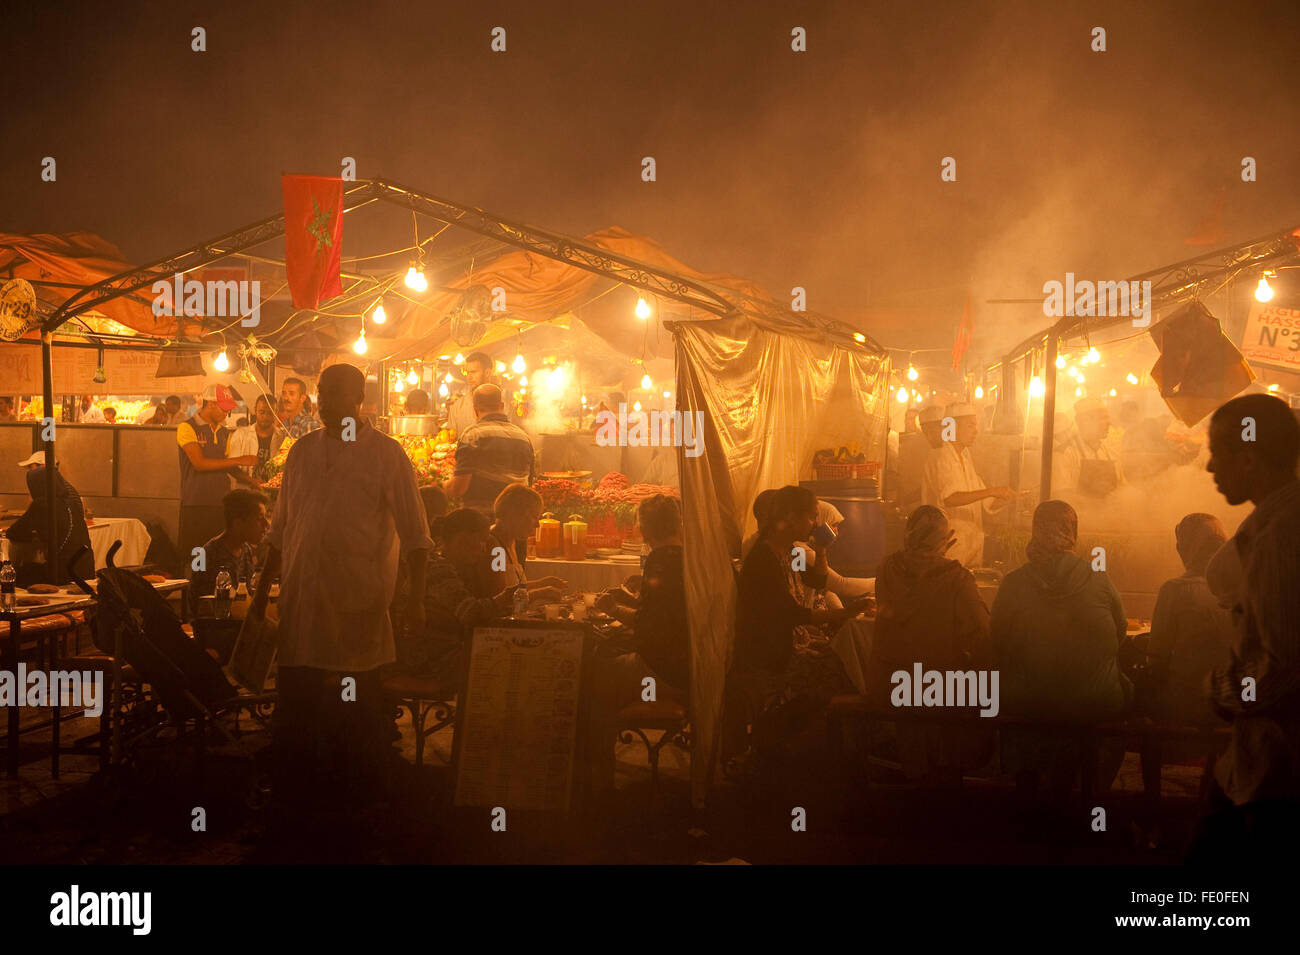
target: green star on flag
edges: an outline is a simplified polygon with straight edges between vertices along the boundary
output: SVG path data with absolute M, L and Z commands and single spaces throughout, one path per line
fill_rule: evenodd
M 325 247 L 330 247 L 333 243 L 330 227 L 331 213 L 324 210 L 313 195 L 312 200 L 313 211 L 312 218 L 307 227 L 307 232 L 315 239 L 316 245 L 313 254 L 320 255 Z

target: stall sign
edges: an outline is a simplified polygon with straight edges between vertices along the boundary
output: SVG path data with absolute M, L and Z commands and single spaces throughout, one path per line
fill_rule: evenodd
M 1252 364 L 1268 365 L 1300 373 L 1300 310 L 1255 302 L 1250 309 L 1241 341 L 1241 353 Z
M 0 339 L 11 341 L 17 340 L 38 324 L 39 317 L 36 306 L 36 298 L 34 290 L 30 283 L 21 278 L 14 278 L 4 284 L 0 289 Z

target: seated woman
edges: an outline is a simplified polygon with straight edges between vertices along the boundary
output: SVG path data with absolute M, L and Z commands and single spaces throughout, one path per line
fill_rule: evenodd
M 1033 516 L 1032 536 L 1026 550 L 1028 563 L 1008 574 L 995 597 L 991 624 L 995 652 L 1000 664 L 1002 713 L 1010 717 L 1074 723 L 1090 723 L 1119 717 L 1132 699 L 1132 686 L 1120 671 L 1116 654 L 1126 634 L 1126 620 L 1120 597 L 1108 576 L 1071 552 L 1077 543 L 1078 521 L 1075 509 L 1061 500 L 1040 503 Z M 1077 742 L 1049 732 L 1008 731 L 1004 736 L 1008 756 L 1021 791 L 1034 791 L 1041 772 L 1047 772 L 1054 795 L 1067 793 L 1078 765 Z M 1123 755 L 1123 745 L 1105 744 L 1097 779 L 1100 792 L 1109 788 Z
M 876 705 L 887 708 L 894 688 L 891 675 L 900 670 L 910 673 L 917 662 L 924 670 L 955 671 L 987 669 L 992 661 L 988 611 L 980 597 L 973 574 L 958 562 L 944 556 L 956 540 L 941 509 L 923 504 L 908 517 L 904 550 L 887 556 L 876 579 L 877 616 L 867 676 L 868 694 Z M 963 771 L 983 764 L 992 753 L 993 733 L 984 728 L 937 727 L 900 723 L 898 727 L 899 755 L 907 777 L 943 784 L 959 783 Z
M 816 708 L 838 694 L 852 688 L 822 626 L 837 627 L 858 614 L 860 609 L 812 610 L 806 604 L 807 590 L 825 587 L 827 566 L 825 550 L 809 553 L 806 547 L 796 552 L 795 543 L 807 540 L 817 519 L 817 499 L 811 490 L 798 486 L 785 486 L 774 495 L 767 523 L 759 529 L 759 538 L 745 559 L 740 576 L 735 655 L 737 673 L 764 675 L 780 684 L 789 700 L 802 700 L 806 707 Z
M 647 678 L 654 680 L 655 702 L 673 701 L 685 708 L 689 705 L 690 657 L 690 637 L 685 597 L 680 503 L 677 499 L 660 494 L 644 499 L 638 507 L 638 521 L 645 543 L 650 546 L 635 607 L 619 605 L 610 593 L 603 596 L 596 606 L 632 627 L 631 652 L 598 657 L 596 665 L 594 717 L 600 743 L 593 748 L 592 757 L 595 786 L 599 791 L 609 790 L 613 780 L 613 742 L 617 714 L 623 707 L 644 701 Z
M 562 578 L 550 576 L 530 581 L 525 572 L 525 562 L 517 556 L 523 551 L 528 537 L 536 532 L 543 507 L 541 496 L 525 484 L 515 483 L 504 488 L 494 501 L 494 521 L 489 532 L 485 553 L 478 563 L 476 589 L 483 594 L 498 594 L 504 589 L 512 590 L 520 584 L 526 585 L 531 599 L 557 599 L 567 584 Z
M 66 564 L 82 546 L 86 548 L 73 570 L 85 580 L 95 577 L 94 560 L 80 495 L 55 467 L 55 495 L 53 507 L 59 544 L 59 566 L 52 575 L 47 563 L 50 547 L 47 539 L 49 507 L 46 495 L 46 468 L 42 465 L 28 468 L 25 479 L 32 501 L 22 515 L 9 528 L 6 535 L 12 543 L 23 545 L 24 554 L 12 554 L 19 587 L 26 587 L 36 583 L 54 583 L 66 580 Z

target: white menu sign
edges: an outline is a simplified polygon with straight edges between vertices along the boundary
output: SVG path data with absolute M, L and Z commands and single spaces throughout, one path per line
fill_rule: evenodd
M 500 806 L 509 809 L 565 810 L 570 806 L 575 759 L 584 638 L 582 629 L 535 629 L 496 627 L 475 629 L 471 644 L 468 677 L 459 727 L 455 805 Z

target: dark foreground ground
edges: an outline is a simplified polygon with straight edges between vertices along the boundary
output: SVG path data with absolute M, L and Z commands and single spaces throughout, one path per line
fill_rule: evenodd
M 432 738 L 423 769 L 416 771 L 408 718 L 403 716 L 402 760 L 394 759 L 397 782 L 393 798 L 362 812 L 308 812 L 277 817 L 259 799 L 253 762 L 211 755 L 202 785 L 196 779 L 190 754 L 161 753 L 142 770 L 116 781 L 97 775 L 98 761 L 90 756 L 64 756 L 60 780 L 50 777 L 47 734 L 24 735 L 20 779 L 0 778 L 0 864 L 281 864 L 285 863 L 584 864 L 690 864 L 694 863 L 821 864 L 1143 864 L 1178 863 L 1196 820 L 1198 768 L 1176 766 L 1165 769 L 1162 833 L 1154 849 L 1133 829 L 1141 786 L 1137 757 L 1130 753 L 1112 791 L 1094 802 L 1106 809 L 1106 832 L 1093 831 L 1091 807 L 1077 805 L 1057 813 L 1026 808 L 1003 780 L 968 779 L 959 793 L 920 790 L 886 774 L 866 786 L 852 761 L 839 773 L 817 752 L 779 762 L 748 782 L 721 782 L 707 810 L 690 810 L 686 753 L 665 747 L 658 792 L 652 792 L 643 747 L 623 744 L 618 749 L 618 789 L 602 809 L 563 816 L 511 813 L 506 832 L 492 832 L 487 810 L 451 807 L 450 730 Z M 250 752 L 265 749 L 268 735 L 256 727 L 241 740 Z M 64 740 L 92 732 L 91 720 L 64 724 Z M 191 824 L 196 806 L 206 810 L 206 832 L 194 832 Z M 791 831 L 794 808 L 806 810 L 807 830 Z

